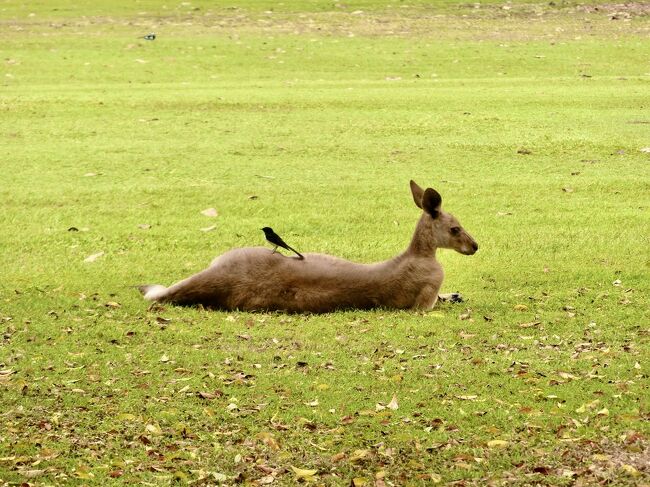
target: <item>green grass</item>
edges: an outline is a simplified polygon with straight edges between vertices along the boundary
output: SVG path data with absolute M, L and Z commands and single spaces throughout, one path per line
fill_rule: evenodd
M 400 2 L 171 2 L 18 2 L 0 1 L 2 175 L 0 181 L 0 485 L 222 483 L 290 485 L 300 480 L 325 485 L 417 485 L 463 481 L 468 485 L 641 485 L 648 482 L 648 342 L 650 310 L 650 174 L 648 98 L 648 8 L 641 4 L 517 2 L 512 4 L 404 1 Z M 418 216 L 407 185 L 410 178 L 441 191 L 446 209 L 455 214 L 482 247 L 474 257 L 439 251 L 447 275 L 443 292 L 462 291 L 466 304 L 444 305 L 428 313 L 383 311 L 301 315 L 227 313 L 157 306 L 149 309 L 132 285 L 145 283 L 169 284 L 205 267 L 213 257 L 233 247 L 263 244 L 262 226 L 270 225 L 299 250 L 324 252 L 367 263 L 388 258 L 405 249 Z M 318 470 L 313 477 L 301 480 L 291 467 Z M 154 43 L 137 39 L 152 30 L 159 35 Z M 209 206 L 219 210 L 216 219 L 200 215 Z M 92 263 L 83 260 L 98 251 L 105 254 Z M 399 409 L 384 408 L 396 396 Z

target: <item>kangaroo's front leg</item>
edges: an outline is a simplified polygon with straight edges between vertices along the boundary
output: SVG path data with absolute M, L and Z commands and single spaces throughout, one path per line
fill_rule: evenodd
M 416 309 L 427 310 L 433 308 L 436 303 L 438 299 L 438 295 L 439 287 L 431 286 L 425 286 L 420 292 L 415 301 L 412 308 Z

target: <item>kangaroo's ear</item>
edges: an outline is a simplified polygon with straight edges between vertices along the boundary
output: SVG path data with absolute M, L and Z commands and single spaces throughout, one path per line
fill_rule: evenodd
M 435 190 L 431 188 L 427 188 L 422 197 L 422 209 L 429 213 L 433 218 L 437 218 L 441 208 L 442 200 L 441 195 Z
M 414 201 L 417 206 L 422 209 L 423 208 L 422 204 L 422 200 L 424 192 L 424 190 L 416 183 L 412 180 L 411 179 L 410 184 L 411 190 Z

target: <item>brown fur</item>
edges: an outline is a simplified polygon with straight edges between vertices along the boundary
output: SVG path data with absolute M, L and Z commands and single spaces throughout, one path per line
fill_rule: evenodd
M 424 210 L 411 241 L 405 252 L 388 261 L 372 264 L 360 264 L 324 254 L 306 253 L 303 260 L 273 252 L 265 247 L 240 248 L 231 250 L 216 258 L 208 268 L 167 288 L 157 285 L 140 287 L 147 300 L 185 305 L 202 305 L 209 308 L 226 310 L 306 312 L 322 313 L 340 309 L 367 309 L 379 307 L 402 309 L 429 309 L 436 303 L 444 275 L 442 267 L 435 259 L 436 249 L 450 248 L 467 255 L 474 254 L 479 247 L 471 236 L 462 228 L 454 216 L 441 210 L 441 195 L 431 188 L 424 190 L 411 180 L 411 190 L 416 205 Z

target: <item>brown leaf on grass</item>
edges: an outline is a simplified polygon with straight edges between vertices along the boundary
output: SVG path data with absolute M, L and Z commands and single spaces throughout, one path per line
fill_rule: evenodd
M 212 225 L 208 227 L 203 227 L 199 229 L 203 232 L 209 232 L 214 230 L 218 227 L 216 225 Z
M 224 394 L 223 392 L 219 390 L 215 390 L 214 392 L 203 392 L 201 391 L 196 394 L 203 399 L 212 400 L 223 396 Z
M 139 229 L 146 230 L 150 229 L 152 226 L 149 224 L 138 224 L 137 226 Z
M 346 456 L 345 452 L 340 452 L 330 457 L 330 461 L 333 463 L 336 463 L 346 458 Z

